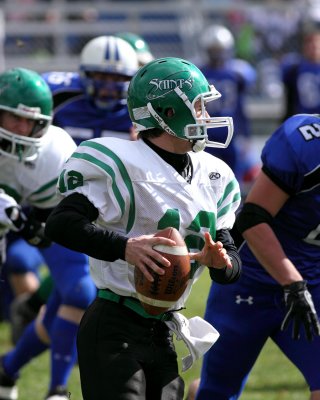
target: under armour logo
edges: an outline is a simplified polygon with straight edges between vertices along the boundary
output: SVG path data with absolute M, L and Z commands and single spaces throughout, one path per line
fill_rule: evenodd
M 240 297 L 242 296 L 238 295 L 237 294 L 235 302 L 236 304 L 240 304 L 241 302 L 245 302 L 249 304 L 247 305 L 252 305 L 253 303 L 253 298 L 252 296 L 248 296 L 248 298 L 242 298 Z

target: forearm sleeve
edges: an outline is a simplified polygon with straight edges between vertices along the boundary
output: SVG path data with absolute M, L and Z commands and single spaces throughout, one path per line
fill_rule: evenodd
M 232 268 L 228 268 L 226 267 L 221 269 L 215 268 L 209 268 L 210 277 L 214 281 L 221 284 L 229 284 L 234 282 L 238 280 L 240 276 L 241 272 L 242 265 L 241 260 L 236 247 L 232 238 L 229 231 L 225 229 L 217 231 L 216 240 L 222 242 L 227 253 L 231 260 Z
M 51 213 L 47 220 L 46 225 L 45 232 L 48 237 L 55 242 L 65 247 L 88 255 L 94 258 L 109 261 L 113 261 L 117 259 L 125 259 L 125 249 L 128 238 L 117 233 L 99 228 L 92 222 L 96 220 L 98 216 L 98 211 L 90 201 L 84 196 L 80 194 L 72 194 L 62 200 L 56 208 Z

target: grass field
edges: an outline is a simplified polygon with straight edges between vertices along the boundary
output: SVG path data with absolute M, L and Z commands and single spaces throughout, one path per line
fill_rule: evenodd
M 260 356 L 248 381 L 245 391 L 240 400 L 308 400 L 308 390 L 301 375 L 277 349 L 273 343 L 269 341 Z M 49 375 L 49 358 L 47 353 L 34 360 L 21 371 L 21 377 L 18 382 L 20 395 L 18 400 L 43 400 L 45 394 L 47 390 Z M 191 296 L 188 301 L 185 315 L 189 317 L 197 315 L 203 316 L 204 307 L 209 286 L 209 281 L 208 277 L 204 273 L 200 280 L 196 283 Z M 69 384 L 70 396 L 71 400 L 82 400 L 79 380 L 79 376 L 78 369 L 74 368 Z M 0 353 L 2 353 L 10 348 L 8 328 L 7 324 L 0 324 Z M 190 370 L 182 374 L 187 386 L 195 378 L 199 376 L 201 361 L 198 361 Z M 177 342 L 177 350 L 180 358 L 187 353 L 182 343 Z

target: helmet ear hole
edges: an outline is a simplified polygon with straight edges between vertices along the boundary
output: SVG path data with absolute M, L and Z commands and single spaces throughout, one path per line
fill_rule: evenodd
M 175 114 L 175 112 L 173 108 L 171 106 L 170 108 L 166 108 L 164 113 L 167 118 L 172 118 Z

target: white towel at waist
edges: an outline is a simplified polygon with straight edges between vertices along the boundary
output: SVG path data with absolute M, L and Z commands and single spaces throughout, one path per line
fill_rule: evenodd
M 209 323 L 198 316 L 188 319 L 180 313 L 174 312 L 173 311 L 171 320 L 165 322 L 169 328 L 171 330 L 175 333 L 177 340 L 183 340 L 187 347 L 190 354 L 182 359 L 182 370 L 183 372 L 189 369 L 193 365 L 194 361 L 202 357 L 207 352 L 220 336 L 219 332 Z

